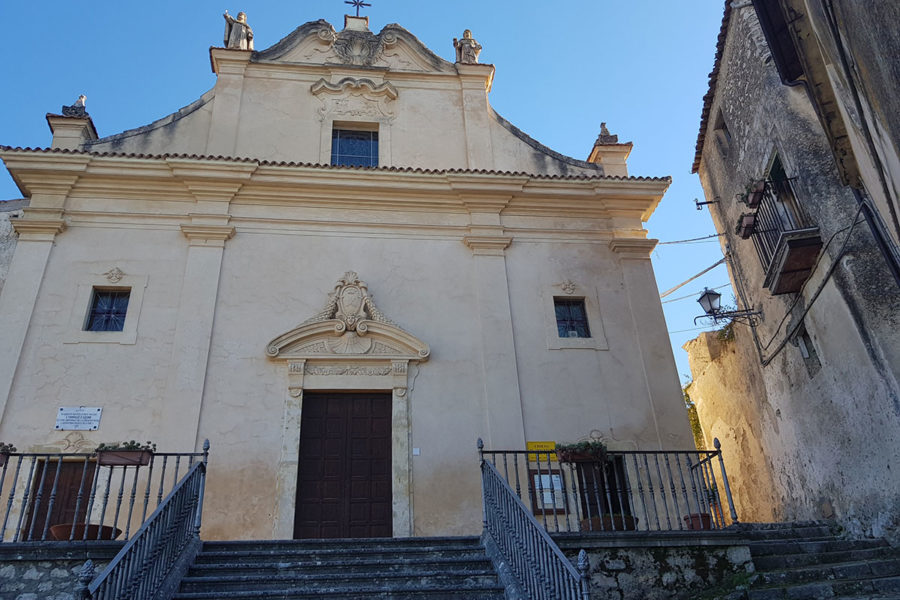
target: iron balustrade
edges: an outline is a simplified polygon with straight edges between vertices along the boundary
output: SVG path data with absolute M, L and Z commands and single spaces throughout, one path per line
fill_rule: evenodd
M 738 521 L 722 456 L 720 443 L 716 438 L 713 450 L 667 451 L 631 451 L 609 450 L 605 461 L 592 460 L 559 462 L 554 451 L 482 450 L 482 458 L 496 470 L 528 512 L 549 532 L 661 531 L 711 529 L 721 529 Z
M 194 463 L 183 477 L 143 524 L 132 539 L 128 541 L 102 572 L 91 581 L 94 571 L 92 561 L 87 561 L 82 569 L 79 586 L 76 590 L 76 597 L 85 600 L 147 600 L 158 597 L 177 563 L 185 564 L 185 558 L 192 559 L 199 546 L 199 540 L 209 445 L 208 439 L 204 444 L 203 460 Z M 186 557 L 188 547 L 193 542 L 194 553 Z
M 204 453 L 154 453 L 148 465 L 116 466 L 98 465 L 96 453 L 12 453 L 0 456 L 0 505 L 3 509 L 0 524 L 0 542 L 27 542 L 53 540 L 66 541 L 86 541 L 118 538 L 126 541 L 173 488 L 184 473 L 204 457 Z
M 590 599 L 588 579 L 589 564 L 585 551 L 581 549 L 578 559 L 578 571 L 571 563 L 513 490 L 494 465 L 484 457 L 483 442 L 479 438 L 478 447 L 482 454 L 480 463 L 482 476 L 483 510 L 483 523 L 485 533 L 490 536 L 527 597 L 533 600 L 586 600 Z
M 775 181 L 767 180 L 764 185 L 763 195 L 756 209 L 754 227 L 752 236 L 757 253 L 764 268 L 768 268 L 776 254 L 782 235 L 790 232 L 817 229 L 795 198 L 789 179 Z

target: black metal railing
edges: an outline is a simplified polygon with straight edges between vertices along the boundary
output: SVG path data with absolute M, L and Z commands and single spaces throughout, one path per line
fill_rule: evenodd
M 129 539 L 131 534 L 161 502 L 164 496 L 170 492 L 184 473 L 204 457 L 204 453 L 154 453 L 146 465 L 99 465 L 96 454 L 80 453 L 71 454 L 51 453 L 13 453 L 0 455 L 0 542 L 60 541 Z
M 670 451 L 608 451 L 605 460 L 588 459 L 561 463 L 553 451 L 482 450 L 483 459 L 493 466 L 527 510 L 549 532 L 702 530 L 719 529 L 738 522 L 719 444 L 716 438 L 714 450 Z
M 95 600 L 134 600 L 155 598 L 178 562 L 183 561 L 186 548 L 194 541 L 195 552 L 199 545 L 199 540 L 209 445 L 208 439 L 204 444 L 203 460 L 193 464 L 183 477 L 143 524 L 132 539 L 128 541 L 101 573 L 92 580 L 93 566 L 89 560 L 82 569 L 81 584 L 76 591 L 76 598 Z
M 765 268 L 769 266 L 776 253 L 780 239 L 784 233 L 806 230 L 815 230 L 816 228 L 796 199 L 788 179 L 777 181 L 766 180 L 763 195 L 756 208 L 753 235 L 754 244 L 761 262 Z
M 589 600 L 588 576 L 589 566 L 585 550 L 580 550 L 577 570 L 515 493 L 493 463 L 485 459 L 482 440 L 478 439 L 478 446 L 481 456 L 484 530 L 492 539 L 526 596 L 534 600 Z

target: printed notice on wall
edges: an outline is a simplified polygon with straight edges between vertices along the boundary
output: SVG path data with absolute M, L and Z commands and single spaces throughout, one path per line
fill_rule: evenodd
M 55 430 L 70 430 L 81 431 L 98 430 L 101 417 L 102 408 L 98 407 L 59 407 L 57 414 Z

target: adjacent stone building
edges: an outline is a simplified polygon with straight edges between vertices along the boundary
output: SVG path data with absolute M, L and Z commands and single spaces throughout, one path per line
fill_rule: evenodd
M 204 519 L 205 538 L 270 538 L 474 533 L 481 530 L 481 498 L 475 443 L 482 436 L 488 448 L 524 449 L 526 442 L 602 438 L 614 449 L 689 448 L 691 439 L 649 256 L 656 243 L 643 227 L 665 192 L 670 179 L 628 176 L 626 159 L 631 146 L 604 132 L 585 161 L 565 157 L 541 145 L 498 116 L 488 103 L 495 67 L 477 62 L 479 43 L 464 35 L 456 64 L 446 61 L 397 24 L 372 33 L 365 18 L 348 17 L 340 33 L 325 21 L 307 22 L 268 49 L 253 52 L 246 19 L 228 23 L 241 29 L 234 47 L 210 50 L 216 85 L 189 106 L 144 127 L 100 138 L 83 105 L 47 117 L 53 132 L 52 149 L 1 148 L 0 157 L 31 204 L 14 224 L 19 238 L 0 300 L 0 438 L 28 451 L 54 449 L 69 432 L 53 430 L 59 406 L 102 406 L 100 429 L 76 434 L 79 449 L 118 439 L 152 439 L 161 450 L 191 450 L 209 438 L 212 446 Z M 363 490 L 351 516 L 337 500 L 351 472 Z M 319 471 L 323 455 L 333 460 L 336 474 Z
M 845 122 L 852 108 L 844 98 L 841 110 L 822 101 L 825 85 L 839 85 L 842 76 L 829 60 L 813 69 L 795 57 L 793 79 L 784 76 L 785 55 L 796 49 L 794 35 L 817 20 L 824 5 L 843 14 L 868 4 L 845 2 L 761 2 L 756 3 L 768 28 L 775 14 L 782 15 L 781 25 L 765 31 L 751 2 L 727 2 L 708 94 L 705 99 L 695 162 L 726 257 L 739 309 L 759 311 L 755 327 L 736 322 L 724 340 L 708 333 L 687 344 L 695 380 L 690 389 L 707 436 L 721 438 L 739 512 L 765 520 L 834 517 L 854 533 L 895 536 L 900 520 L 900 291 L 895 278 L 896 233 L 891 208 L 897 201 L 892 154 L 896 157 L 897 137 L 890 134 L 897 120 L 878 134 L 881 142 L 872 149 L 848 132 L 862 124 Z M 858 66 L 881 62 L 879 69 L 896 69 L 889 46 L 873 54 L 862 52 Z M 891 121 L 889 104 L 879 104 L 879 91 L 871 96 L 873 122 Z M 878 70 L 858 72 L 864 87 L 888 81 Z M 874 2 L 872 14 L 896 14 L 897 3 Z M 861 30 L 854 28 L 854 43 L 861 43 Z M 885 168 L 877 173 L 870 168 L 875 161 Z M 873 35 L 886 33 L 884 28 L 873 27 Z

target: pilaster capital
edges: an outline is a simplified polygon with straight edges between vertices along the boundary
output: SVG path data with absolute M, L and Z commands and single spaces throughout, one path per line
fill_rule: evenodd
M 228 225 L 195 224 L 181 225 L 181 231 L 190 242 L 190 246 L 199 246 L 224 248 L 225 242 L 235 235 L 235 227 Z
M 463 237 L 463 242 L 472 250 L 474 255 L 481 255 L 504 256 L 505 250 L 511 243 L 513 237 L 504 235 L 471 235 Z
M 649 260 L 650 255 L 658 243 L 658 239 L 632 238 L 613 238 L 609 243 L 609 248 L 623 259 L 644 259 Z
M 11 224 L 13 228 L 20 236 L 20 241 L 47 241 L 52 242 L 57 234 L 65 230 L 66 225 L 64 220 L 58 218 L 56 219 L 12 219 Z

